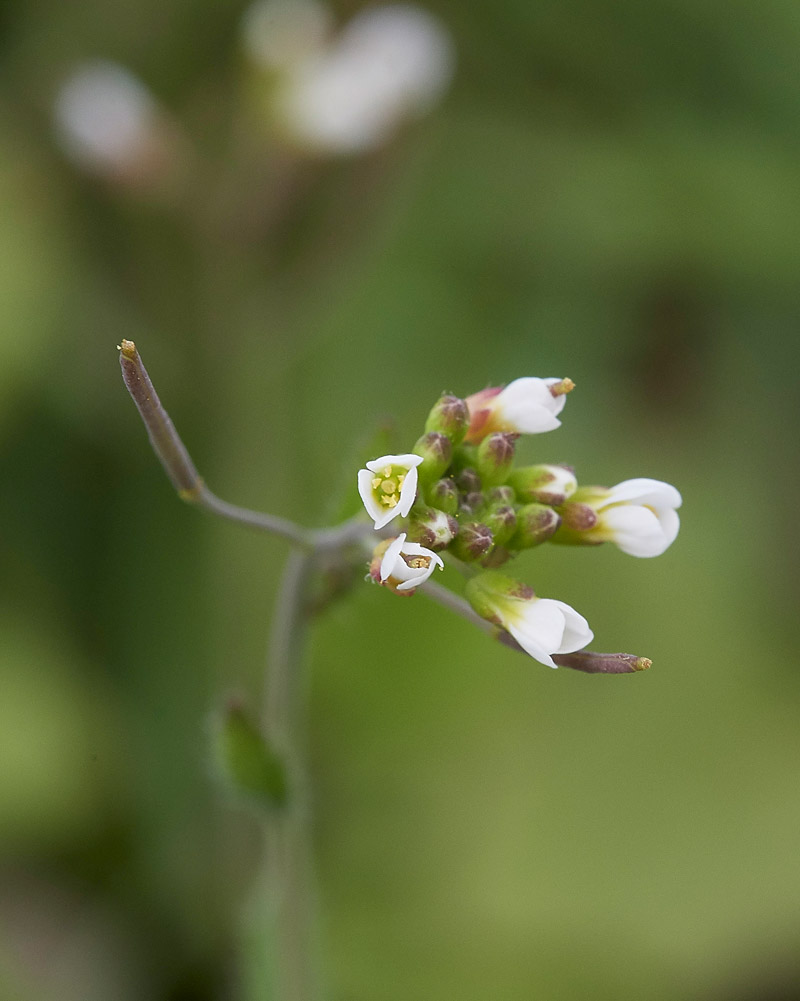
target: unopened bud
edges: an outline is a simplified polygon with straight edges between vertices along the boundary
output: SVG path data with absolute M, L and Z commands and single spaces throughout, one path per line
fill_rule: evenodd
M 587 532 L 597 524 L 598 518 L 596 511 L 590 506 L 581 502 L 567 502 L 559 508 L 562 519 L 562 525 L 564 532 L 579 533 Z M 593 543 L 594 539 L 586 539 L 586 543 Z
M 550 539 L 559 527 L 560 519 L 558 513 L 548 506 L 539 504 L 530 504 L 517 509 L 517 528 L 512 540 L 513 548 L 527 548 L 538 545 Z
M 513 505 L 517 499 L 514 489 L 508 485 L 494 487 L 486 493 L 488 505 Z
M 455 518 L 441 510 L 430 507 L 415 507 L 411 512 L 407 537 L 408 541 L 416 543 L 435 551 L 447 547 L 454 538 L 458 532 L 458 524 Z
M 491 570 L 496 569 L 502 566 L 512 557 L 513 553 L 501 545 L 495 545 L 485 557 L 479 562 L 483 568 Z
M 464 400 L 452 395 L 443 395 L 433 407 L 426 421 L 425 432 L 439 432 L 447 436 L 454 445 L 459 444 L 465 436 L 470 420 L 467 404 Z
M 479 491 L 473 491 L 460 495 L 459 508 L 460 515 L 474 515 L 481 511 L 485 505 L 485 498 L 483 493 Z
M 450 477 L 437 480 L 428 488 L 426 496 L 429 503 L 432 507 L 451 515 L 457 514 L 459 499 L 457 487 Z
M 456 484 L 461 491 L 466 494 L 481 491 L 482 486 L 482 482 L 480 477 L 475 469 L 471 467 L 466 467 L 460 471 L 456 477 Z
M 588 673 L 633 673 L 648 670 L 652 665 L 652 661 L 647 658 L 624 653 L 601 653 L 583 650 L 575 653 L 553 655 L 553 659 L 557 665 L 579 670 Z
M 557 506 L 562 504 L 577 490 L 577 481 L 571 468 L 561 465 L 534 465 L 513 470 L 509 477 L 509 482 L 520 499 L 526 502 L 535 502 Z
M 423 484 L 428 484 L 440 478 L 449 467 L 452 456 L 452 445 L 450 439 L 444 434 L 437 432 L 427 432 L 418 440 L 413 449 L 413 453 L 422 457 L 423 461 L 418 468 L 419 481 Z
M 549 388 L 551 394 L 555 399 L 559 396 L 569 394 L 575 387 L 575 383 L 569 378 L 563 378 L 563 379 L 550 383 Z
M 488 486 L 500 485 L 505 482 L 513 465 L 515 445 L 518 434 L 498 432 L 487 436 L 480 443 L 477 454 L 477 468 L 484 484 Z
M 504 545 L 510 541 L 514 535 L 518 525 L 517 516 L 513 507 L 509 505 L 499 505 L 489 507 L 482 516 L 483 522 L 491 529 L 495 544 Z
M 489 527 L 479 522 L 469 522 L 460 526 L 458 534 L 451 545 L 451 551 L 459 558 L 468 562 L 474 562 L 487 554 L 493 545 L 493 536 Z

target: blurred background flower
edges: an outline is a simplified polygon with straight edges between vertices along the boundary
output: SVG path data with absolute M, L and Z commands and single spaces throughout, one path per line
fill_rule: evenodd
M 0 557 L 5 579 L 0 608 L 0 994 L 21 999 L 91 998 L 202 1001 L 259 996 L 239 936 L 261 850 L 257 822 L 217 793 L 207 759 L 209 717 L 232 689 L 253 705 L 262 687 L 265 623 L 285 545 L 181 507 L 156 462 L 120 379 L 114 345 L 134 338 L 203 475 L 223 497 L 321 526 L 358 505 L 352 472 L 373 456 L 403 450 L 442 391 L 465 395 L 521 377 L 565 372 L 577 382 L 558 431 L 518 442 L 521 463 L 574 464 L 580 482 L 612 484 L 643 475 L 676 484 L 683 496 L 681 535 L 659 560 L 631 560 L 614 547 L 538 548 L 519 560 L 519 576 L 587 615 L 600 648 L 652 657 L 651 671 L 606 678 L 540 668 L 417 596 L 406 602 L 365 584 L 321 615 L 313 636 L 310 703 L 316 846 L 331 996 L 352 999 L 737 999 L 798 994 L 800 921 L 798 678 L 792 628 L 798 600 L 795 512 L 800 230 L 798 10 L 786 0 L 758 7 L 686 0 L 532 5 L 522 2 L 257 7 L 229 0 L 137 0 L 124 4 L 7 3 L 0 13 L 0 433 Z M 408 630 L 426 654 L 409 664 Z

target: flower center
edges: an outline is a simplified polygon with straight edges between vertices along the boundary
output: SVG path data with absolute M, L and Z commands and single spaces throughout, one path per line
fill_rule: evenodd
M 418 556 L 410 557 L 403 555 L 403 559 L 409 568 L 429 569 L 431 561 L 430 557 L 420 555 Z
M 373 477 L 371 483 L 374 495 L 378 503 L 388 508 L 393 508 L 399 503 L 400 495 L 407 471 L 398 472 L 391 465 L 387 465 L 381 472 Z

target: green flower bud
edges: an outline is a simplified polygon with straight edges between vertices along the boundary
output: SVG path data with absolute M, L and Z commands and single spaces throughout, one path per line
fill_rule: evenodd
M 458 533 L 458 523 L 456 519 L 443 511 L 430 507 L 421 506 L 413 508 L 410 516 L 407 540 L 421 545 L 435 551 L 443 549 L 449 545 Z
M 495 486 L 505 482 L 511 470 L 514 458 L 516 434 L 499 432 L 489 435 L 480 442 L 477 453 L 477 469 L 485 486 Z
M 463 440 L 470 422 L 468 407 L 464 400 L 452 395 L 447 394 L 442 396 L 433 407 L 426 421 L 425 432 L 438 432 L 447 436 L 455 446 Z
M 438 480 L 429 487 L 426 496 L 428 501 L 431 506 L 450 515 L 454 515 L 458 512 L 459 496 L 455 483 L 451 478 L 447 477 Z
M 502 545 L 495 545 L 485 557 L 480 561 L 480 565 L 486 569 L 496 569 L 506 563 L 514 554 Z
M 577 501 L 569 501 L 560 507 L 561 523 L 552 540 L 555 543 L 571 545 L 597 545 L 602 543 L 603 538 L 599 538 L 591 531 L 598 523 L 598 514 L 592 507 L 587 504 Z
M 513 548 L 529 548 L 540 544 L 551 538 L 558 528 L 561 520 L 558 513 L 548 506 L 539 504 L 530 504 L 517 509 L 517 529 L 511 541 Z
M 455 556 L 467 562 L 473 562 L 480 559 L 486 555 L 493 546 L 493 538 L 492 533 L 488 526 L 478 522 L 469 522 L 461 525 L 457 536 L 451 544 L 450 549 Z
M 513 505 L 517 498 L 514 490 L 508 485 L 493 487 L 487 494 L 487 503 L 491 505 Z
M 481 511 L 485 505 L 485 497 L 483 493 L 479 491 L 473 491 L 468 493 L 460 495 L 459 506 L 459 514 L 469 516 L 474 515 Z
M 517 528 L 518 520 L 514 508 L 508 505 L 489 506 L 482 516 L 483 523 L 490 528 L 496 545 L 504 545 L 510 541 L 514 535 Z
M 423 461 L 418 468 L 419 481 L 424 485 L 429 484 L 440 478 L 448 469 L 452 456 L 452 443 L 446 435 L 435 431 L 428 432 L 421 437 L 414 446 L 413 453 L 422 457 Z
M 481 491 L 482 486 L 482 482 L 480 477 L 475 469 L 471 467 L 466 467 L 460 471 L 456 477 L 456 484 L 463 493 L 477 492 Z
M 577 481 L 571 468 L 561 465 L 534 465 L 513 470 L 507 480 L 520 499 L 526 502 L 534 502 L 557 506 L 562 504 L 577 490 Z

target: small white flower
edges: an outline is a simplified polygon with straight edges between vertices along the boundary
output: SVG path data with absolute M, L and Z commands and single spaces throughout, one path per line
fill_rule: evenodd
M 411 591 L 428 579 L 436 567 L 443 570 L 444 564 L 440 557 L 432 551 L 418 544 L 405 542 L 407 534 L 403 533 L 391 542 L 384 554 L 380 566 L 380 583 L 388 583 L 398 592 Z
M 608 541 L 612 541 L 625 553 L 639 557 L 652 557 L 662 554 L 676 538 L 680 524 L 677 509 L 681 506 L 682 498 L 676 488 L 667 483 L 647 478 L 637 478 L 621 482 L 607 491 L 603 499 L 588 502 L 598 514 L 598 523 L 591 534 Z
M 366 463 L 366 468 L 358 471 L 358 490 L 367 511 L 374 522 L 375 530 L 382 528 L 397 516 L 407 517 L 416 497 L 418 477 L 417 466 L 424 460 L 420 456 L 413 454 L 386 455 Z
M 593 640 L 593 633 L 584 617 L 567 604 L 559 600 L 536 597 L 531 587 L 497 573 L 487 573 L 474 578 L 467 585 L 466 595 L 478 614 L 506 630 L 528 654 L 541 663 L 554 668 L 558 666 L 553 659 L 553 655 L 571 653 L 583 648 Z
M 301 145 L 321 153 L 352 154 L 372 149 L 388 139 L 404 118 L 423 112 L 441 95 L 452 75 L 453 53 L 450 35 L 433 15 L 410 4 L 392 4 L 359 11 L 327 48 L 291 67 L 276 97 L 276 114 L 289 135 Z
M 159 114 L 157 103 L 145 86 L 124 67 L 110 61 L 95 61 L 79 65 L 62 85 L 55 102 L 55 121 L 61 142 L 67 154 L 78 164 L 101 173 L 121 171 L 141 158 L 152 141 Z
M 478 442 L 490 433 L 501 431 L 515 433 L 534 434 L 555 430 L 561 423 L 558 416 L 564 408 L 567 393 L 574 387 L 569 379 L 525 377 L 515 380 L 504 387 L 494 387 L 469 396 L 466 401 L 470 412 L 471 421 L 466 440 L 470 442 Z

